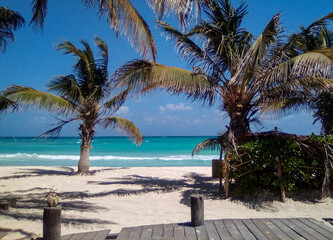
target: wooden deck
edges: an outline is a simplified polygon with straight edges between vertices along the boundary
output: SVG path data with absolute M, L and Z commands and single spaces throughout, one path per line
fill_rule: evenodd
M 61 237 L 61 240 L 105 240 L 108 235 L 110 231 L 110 229 L 107 230 L 97 231 L 80 233 L 74 234 L 65 235 Z
M 121 240 L 206 240 L 218 240 L 220 239 L 231 240 L 235 239 L 240 240 L 271 240 L 289 240 L 294 239 L 299 240 L 303 239 L 316 240 L 322 240 L 333 239 L 333 228 L 323 223 L 311 218 L 292 218 L 284 219 L 266 218 L 264 219 L 234 219 L 212 220 L 205 221 L 205 225 L 197 227 L 193 227 L 186 223 L 178 224 L 165 224 L 133 227 L 123 228 L 116 239 Z

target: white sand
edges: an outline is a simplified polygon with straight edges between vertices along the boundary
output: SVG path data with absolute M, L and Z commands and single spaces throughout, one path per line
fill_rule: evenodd
M 195 167 L 133 168 L 118 168 L 100 171 L 103 168 L 91 168 L 99 171 L 94 176 L 68 176 L 69 172 L 74 169 L 55 167 L 0 167 L 0 200 L 10 196 L 18 198 L 18 207 L 6 211 L 0 209 L 0 230 L 12 231 L 3 239 L 15 239 L 42 236 L 42 219 L 44 203 L 42 201 L 52 186 L 60 196 L 62 208 L 62 235 L 72 233 L 106 229 L 111 229 L 111 233 L 118 233 L 123 227 L 152 224 L 186 222 L 190 221 L 189 195 L 196 193 L 202 193 L 205 197 L 205 219 L 276 217 L 311 217 L 322 221 L 323 218 L 333 218 L 333 199 L 327 199 L 314 202 L 304 201 L 294 201 L 289 198 L 285 204 L 277 201 L 269 202 L 245 202 L 217 199 L 218 181 L 211 179 L 211 167 Z

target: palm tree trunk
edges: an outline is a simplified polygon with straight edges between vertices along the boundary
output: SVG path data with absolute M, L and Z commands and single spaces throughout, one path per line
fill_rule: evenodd
M 81 150 L 80 159 L 78 163 L 78 174 L 90 175 L 89 169 L 90 167 L 90 159 L 89 159 L 91 144 L 93 137 L 95 133 L 95 128 L 93 123 L 94 122 L 89 119 L 84 121 L 83 122 L 80 126 L 81 134 L 80 134 L 82 142 L 81 145 Z
M 85 143 L 82 142 L 81 147 L 81 151 L 80 158 L 78 164 L 78 173 L 89 174 L 90 162 L 89 156 L 90 154 L 90 146 Z

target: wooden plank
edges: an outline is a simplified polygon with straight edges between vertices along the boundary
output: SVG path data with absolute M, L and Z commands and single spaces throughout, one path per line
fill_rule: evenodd
M 150 240 L 152 235 L 153 230 L 153 226 L 149 225 L 148 226 L 144 226 L 140 235 L 140 240 Z
M 164 227 L 164 225 L 162 224 L 158 224 L 160 225 L 154 225 L 152 236 L 152 240 L 158 240 L 163 239 Z
M 77 240 L 82 239 L 80 238 L 84 235 L 81 233 L 75 233 L 77 234 L 73 234 L 67 239 L 72 240 Z
M 324 223 L 312 218 L 307 218 L 307 220 L 315 224 L 329 232 L 331 232 L 333 235 L 333 228 L 328 226 L 325 224 Z
M 232 239 L 239 240 L 244 240 L 244 238 L 240 232 L 239 231 L 235 224 L 234 224 L 232 220 L 226 219 L 227 220 L 222 220 L 224 223 L 228 231 L 232 237 Z
M 85 233 L 81 233 L 80 236 L 81 238 L 79 239 L 84 240 L 93 240 L 96 236 L 97 232 L 87 232 Z
M 274 219 L 270 219 L 270 221 L 271 221 L 278 227 L 280 227 L 278 228 L 286 234 L 286 235 L 295 240 L 303 240 L 304 238 L 302 237 L 296 232 L 287 225 L 282 222 L 281 219 L 277 219 L 278 218 Z
M 298 218 L 298 220 L 305 224 L 309 227 L 313 229 L 319 233 L 323 235 L 329 239 L 333 239 L 333 233 L 330 232 L 325 230 L 324 228 L 321 228 L 321 225 L 326 225 L 323 223 L 319 225 L 316 224 L 312 222 L 307 219 L 303 218 Z
M 274 234 L 274 232 L 269 229 L 260 219 L 251 219 L 258 228 L 268 239 L 273 240 L 280 240 L 280 238 Z
M 133 240 L 139 240 L 141 233 L 143 229 L 143 226 L 140 226 L 132 228 L 128 239 Z
M 195 240 L 197 239 L 195 229 L 195 227 L 191 226 L 184 226 L 185 234 L 185 236 L 186 240 Z
M 329 238 L 327 238 L 323 235 L 317 232 L 313 229 L 303 223 L 302 222 L 295 218 L 289 218 L 291 219 L 287 219 L 292 222 L 299 227 L 305 231 L 309 233 L 313 236 L 315 237 L 315 239 L 325 240 L 329 240 Z
M 164 227 L 164 233 L 163 240 L 173 240 L 174 234 L 173 224 L 165 224 Z
M 129 239 L 129 236 L 132 228 L 128 227 L 124 227 L 126 228 L 122 228 L 116 239 L 119 240 L 125 240 Z
M 61 240 L 68 240 L 75 234 L 69 234 L 67 235 L 61 236 Z
M 242 221 L 252 234 L 259 240 L 268 240 L 267 238 L 257 227 L 250 219 L 242 219 Z
M 209 239 L 208 236 L 205 226 L 206 225 L 200 225 L 202 226 L 197 226 L 195 227 L 196 235 L 198 240 L 207 240 Z
M 105 240 L 111 230 L 112 229 L 106 229 L 108 230 L 104 230 L 98 231 L 94 239 L 93 237 L 93 240 Z
M 209 220 L 207 221 L 205 221 L 205 225 L 208 236 L 208 239 L 211 240 L 219 240 L 220 238 L 220 237 L 213 221 Z
M 246 240 L 256 240 L 256 238 L 254 236 L 245 225 L 240 219 L 234 219 L 232 220 L 242 235 Z
M 185 233 L 184 226 L 179 224 L 174 224 L 174 239 L 185 240 Z
M 227 229 L 222 220 L 214 220 L 214 224 L 218 232 L 221 239 L 228 240 L 232 240 L 232 238 L 230 234 Z
M 301 236 L 306 239 L 313 240 L 317 239 L 308 232 L 304 229 L 303 229 L 288 219 L 281 219 L 281 221 L 294 231 Z
M 260 219 L 267 227 L 271 229 L 275 234 L 276 235 L 281 239 L 286 240 L 292 240 L 292 238 L 290 237 L 285 233 L 269 219 L 265 218 L 264 219 Z

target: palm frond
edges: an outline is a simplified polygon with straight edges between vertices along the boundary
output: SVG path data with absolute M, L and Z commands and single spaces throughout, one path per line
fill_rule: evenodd
M 23 26 L 25 22 L 24 18 L 17 12 L 16 12 L 4 7 L 0 7 L 0 51 L 5 52 L 7 45 L 11 42 L 15 40 L 13 32 L 13 30 L 16 30 Z
M 179 16 L 178 17 L 179 20 L 184 30 L 188 24 L 189 20 L 192 18 L 197 19 L 199 14 L 199 12 L 206 1 L 204 0 L 147 0 L 148 4 L 152 8 L 159 18 L 159 20 L 161 20 L 163 16 L 173 12 L 174 13 Z
M 99 37 L 95 37 L 95 42 L 98 47 L 100 50 L 100 55 L 101 55 L 103 60 L 102 60 L 100 64 L 102 69 L 107 72 L 109 57 L 108 47 L 106 43 L 100 38 Z
M 155 62 L 156 58 L 156 46 L 152 35 L 146 22 L 134 7 L 129 0 L 99 0 L 99 15 L 105 15 L 109 23 L 111 28 L 118 34 L 119 32 L 129 39 L 131 45 L 145 57 L 145 58 L 150 56 Z M 88 6 L 94 6 L 98 1 L 86 1 Z
M 212 59 L 193 41 L 186 35 L 180 32 L 179 31 L 168 24 L 164 22 L 158 21 L 158 26 L 163 30 L 166 35 L 166 37 L 175 40 L 176 44 L 177 51 L 181 53 L 182 57 L 187 60 L 189 65 L 193 66 L 198 63 L 201 63 L 204 69 L 211 69 L 214 67 L 214 63 Z
M 40 138 L 44 138 L 55 137 L 59 136 L 60 133 L 62 129 L 62 127 L 68 123 L 72 122 L 76 120 L 80 120 L 77 118 L 73 118 L 75 119 L 63 120 L 59 119 L 58 118 L 59 122 L 56 127 L 53 128 L 45 132 L 38 136 Z
M 0 113 L 3 112 L 4 112 L 9 109 L 13 109 L 11 110 L 14 111 L 18 109 L 18 104 L 16 102 L 9 99 L 5 97 L 0 95 Z
M 45 109 L 49 111 L 54 111 L 52 112 L 67 114 L 73 112 L 75 107 L 72 103 L 65 99 L 61 97 L 45 92 L 36 90 L 32 88 L 23 86 L 13 85 L 3 91 L 3 96 L 11 100 L 23 105 L 32 106 L 36 106 L 41 109 Z
M 266 56 L 268 52 L 266 48 L 277 41 L 277 37 L 280 32 L 279 26 L 280 14 L 276 14 L 267 25 L 262 33 L 252 45 L 247 52 L 240 65 L 236 74 L 232 78 L 230 82 L 231 84 L 235 84 L 243 79 L 251 79 L 254 72 L 253 71 L 256 65 L 260 65 L 262 61 Z M 245 75 L 247 77 L 242 77 Z
M 118 117 L 103 117 L 99 120 L 98 124 L 99 123 L 105 128 L 109 127 L 117 129 L 123 132 L 131 137 L 134 143 L 138 144 L 136 145 L 141 145 L 143 138 L 138 128 L 130 121 L 124 118 Z
M 287 60 L 273 68 L 266 74 L 265 79 L 266 89 L 270 89 L 270 88 L 283 83 L 297 79 L 310 80 L 307 82 L 316 81 L 321 81 L 321 79 L 330 78 L 332 77 L 333 57 L 333 48 L 326 48 L 324 49 L 319 49 L 311 51 Z M 302 82 L 305 83 L 305 81 Z
M 81 91 L 80 87 L 77 82 L 74 75 L 70 75 L 66 76 L 58 76 L 53 79 L 48 85 L 48 87 L 49 91 L 53 91 L 71 100 L 72 102 L 81 103 L 84 101 L 84 98 Z
M 218 138 L 209 138 L 205 140 L 197 145 L 196 145 L 192 151 L 192 156 L 197 153 L 197 154 L 202 150 L 210 150 L 212 151 L 221 150 L 221 144 L 218 140 Z
M 113 77 L 117 87 L 121 87 L 126 88 L 132 91 L 140 93 L 158 88 L 163 88 L 174 94 L 185 94 L 192 99 L 199 102 L 211 104 L 214 102 L 216 91 L 215 84 L 210 81 L 206 77 L 181 68 L 172 67 L 144 60 L 138 60 L 136 61 L 129 62 L 118 69 L 115 73 Z
M 122 106 L 126 99 L 128 95 L 128 90 L 124 90 L 110 100 L 103 104 L 104 107 L 114 113 L 119 110 L 120 107 Z
M 47 13 L 47 10 L 48 0 L 33 0 L 33 16 L 31 20 L 30 24 L 34 24 L 37 28 L 43 29 L 44 25 L 45 18 Z

